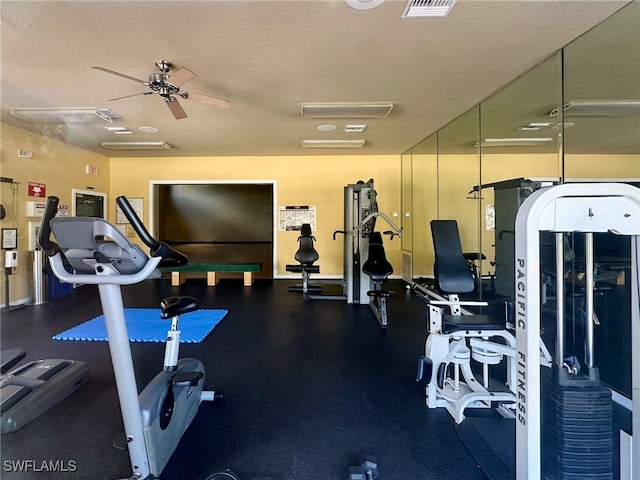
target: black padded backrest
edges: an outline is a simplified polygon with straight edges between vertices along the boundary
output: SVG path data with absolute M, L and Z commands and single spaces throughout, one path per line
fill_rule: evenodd
M 435 254 L 435 261 L 434 270 L 436 286 L 441 293 L 446 294 L 455 294 L 468 293 L 473 291 L 475 286 L 474 280 L 470 269 L 464 257 L 461 246 L 457 224 L 456 220 L 433 220 L 430 222 Z
M 306 223 L 302 225 L 301 234 L 298 239 L 299 247 L 294 257 L 296 261 L 303 265 L 308 266 L 312 265 L 320 257 L 314 247 L 314 242 L 315 238 L 313 237 L 310 224 Z
M 303 223 L 301 227 L 301 236 L 312 236 L 312 232 L 311 225 L 307 223 Z
M 369 237 L 368 257 L 363 266 L 362 271 L 375 281 L 380 281 L 386 279 L 393 271 L 392 265 L 387 261 L 381 235 L 379 232 L 372 232 Z

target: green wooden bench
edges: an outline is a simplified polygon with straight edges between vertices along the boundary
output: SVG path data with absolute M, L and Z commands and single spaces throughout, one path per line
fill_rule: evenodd
M 194 262 L 178 267 L 165 267 L 161 270 L 171 273 L 171 286 L 178 286 L 184 283 L 185 272 L 206 272 L 207 276 L 207 286 L 215 286 L 218 282 L 220 276 L 216 273 L 225 273 L 232 272 L 244 274 L 244 286 L 251 286 L 253 283 L 253 272 L 260 272 L 262 267 L 261 263 L 203 263 Z

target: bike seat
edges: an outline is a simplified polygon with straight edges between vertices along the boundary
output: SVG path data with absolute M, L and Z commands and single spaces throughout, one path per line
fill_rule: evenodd
M 199 306 L 197 299 L 187 296 L 172 296 L 166 298 L 161 301 L 161 319 L 167 319 L 198 310 Z

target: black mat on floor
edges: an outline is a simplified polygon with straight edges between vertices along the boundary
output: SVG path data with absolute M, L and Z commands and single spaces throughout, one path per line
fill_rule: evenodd
M 399 281 L 388 286 L 399 294 L 389 301 L 389 328 L 382 330 L 368 305 L 349 305 L 342 301 L 305 301 L 300 294 L 290 293 L 287 288 L 297 282 L 258 280 L 251 288 L 242 287 L 242 279 L 222 280 L 217 287 L 207 287 L 205 279 L 189 279 L 181 287 L 171 287 L 168 278 L 123 288 L 126 308 L 157 308 L 161 297 L 180 294 L 198 297 L 201 308 L 229 310 L 226 318 L 201 343 L 181 345 L 181 356 L 199 358 L 206 367 L 205 388 L 225 390 L 225 401 L 219 406 L 203 404 L 163 473 L 162 480 L 203 480 L 212 472 L 228 468 L 245 480 L 266 477 L 276 480 L 344 480 L 363 455 L 377 457 L 381 480 L 482 480 L 486 479 L 456 434 L 453 421 L 444 409 L 428 410 L 424 404 L 424 389 L 415 382 L 415 367 L 426 337 L 424 304 L 406 292 Z M 70 295 L 2 316 L 2 348 L 25 347 L 28 360 L 40 358 L 68 358 L 88 362 L 92 379 L 71 396 L 21 430 L 1 437 L 2 480 L 111 480 L 130 476 L 129 456 L 111 445 L 123 428 L 107 342 L 56 342 L 50 337 L 102 312 L 95 287 L 87 285 L 74 290 Z M 161 369 L 164 345 L 157 343 L 133 343 L 132 349 L 139 390 Z M 42 461 L 56 470 L 43 473 Z
M 484 417 L 467 417 L 456 429 L 459 437 L 465 445 L 471 455 L 475 460 L 480 468 L 490 480 L 513 480 L 515 476 L 515 421 L 509 418 Z

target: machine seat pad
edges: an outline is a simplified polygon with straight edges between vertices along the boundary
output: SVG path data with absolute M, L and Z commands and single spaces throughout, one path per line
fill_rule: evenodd
M 378 232 L 372 232 L 370 235 L 369 242 L 368 257 L 364 264 L 363 263 L 362 271 L 374 281 L 384 281 L 389 275 L 393 273 L 393 268 L 386 258 L 385 251 L 383 246 L 381 234 Z
M 172 296 L 166 298 L 161 301 L 161 313 L 160 317 L 163 319 L 170 319 L 176 316 L 199 310 L 199 304 L 196 298 L 185 296 Z
M 367 293 L 368 296 L 375 297 L 384 297 L 386 298 L 391 297 L 395 297 L 396 293 L 392 291 L 381 289 L 379 290 L 369 290 Z
M 448 334 L 460 331 L 474 331 L 489 330 L 493 331 L 506 329 L 505 323 L 495 319 L 487 315 L 454 315 L 446 314 L 442 316 L 443 326 L 443 333 Z
M 294 273 L 300 273 L 304 272 L 313 273 L 320 273 L 320 269 L 319 265 L 306 265 L 300 264 L 296 265 L 294 264 L 290 264 L 285 266 L 286 271 Z
M 319 259 L 319 255 L 314 246 L 315 237 L 312 234 L 311 224 L 306 223 L 301 225 L 301 234 L 298 238 L 299 247 L 294 256 L 295 260 L 304 265 L 311 265 Z

